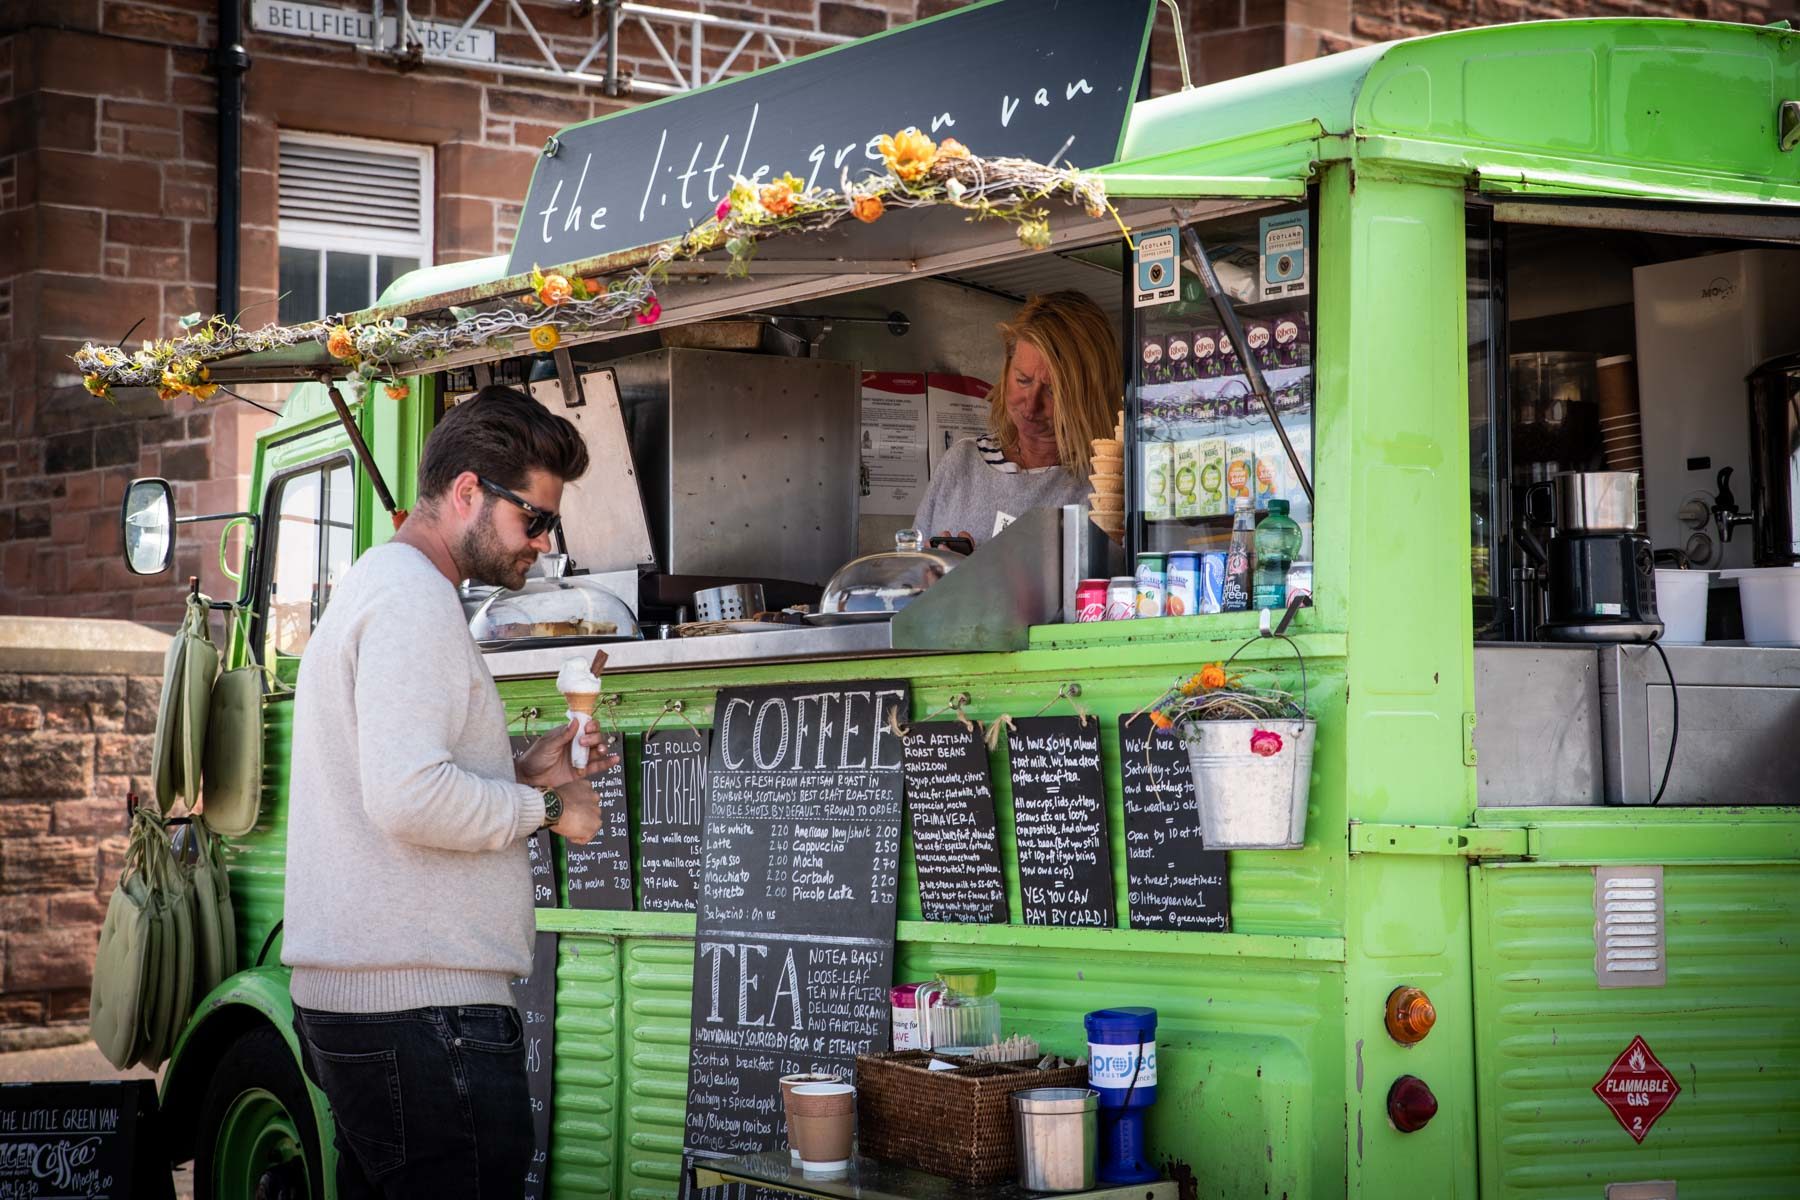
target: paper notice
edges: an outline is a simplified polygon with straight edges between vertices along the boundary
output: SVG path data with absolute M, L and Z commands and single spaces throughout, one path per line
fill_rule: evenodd
M 987 397 L 992 385 L 985 380 L 966 376 L 932 374 L 929 378 L 929 404 L 927 433 L 930 469 L 934 473 L 945 452 L 959 439 L 987 434 L 989 408 Z
M 926 378 L 923 374 L 871 372 L 863 374 L 861 456 L 868 487 L 860 503 L 863 514 L 913 515 L 922 500 L 927 479 L 926 426 Z

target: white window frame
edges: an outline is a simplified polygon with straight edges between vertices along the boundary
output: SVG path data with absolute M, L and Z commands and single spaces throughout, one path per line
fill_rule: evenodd
M 348 251 L 368 254 L 370 304 L 379 296 L 376 286 L 377 257 L 384 255 L 417 258 L 420 268 L 433 265 L 435 224 L 434 155 L 432 146 L 282 129 L 278 131 L 277 182 L 277 253 L 284 249 L 321 251 L 318 264 L 319 288 L 316 307 L 321 315 L 330 313 L 325 304 L 326 272 L 323 250 Z M 415 237 L 350 224 L 287 219 L 279 216 L 279 143 L 297 143 L 328 150 L 354 149 L 418 159 L 420 170 L 420 229 Z

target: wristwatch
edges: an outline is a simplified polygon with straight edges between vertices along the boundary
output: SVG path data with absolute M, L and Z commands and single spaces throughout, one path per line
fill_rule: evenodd
M 545 815 L 543 824 L 546 828 L 554 825 L 560 820 L 564 809 L 563 800 L 554 789 L 546 789 L 543 794 Z

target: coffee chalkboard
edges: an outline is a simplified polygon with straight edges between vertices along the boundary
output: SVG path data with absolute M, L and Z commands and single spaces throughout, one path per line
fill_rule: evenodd
M 610 910 L 633 908 L 633 887 L 630 824 L 622 760 L 589 782 L 600 809 L 603 823 L 593 839 L 583 846 L 565 842 L 567 889 L 571 909 Z M 623 739 L 614 732 L 599 753 L 618 753 Z
M 1146 714 L 1133 718 L 1123 715 L 1119 718 L 1120 760 L 1124 816 L 1129 924 L 1134 929 L 1228 932 L 1230 925 L 1230 899 L 1226 853 L 1204 848 L 1190 765 L 1185 746 L 1173 732 L 1156 730 Z
M 554 836 L 546 829 L 540 829 L 528 840 L 534 907 L 553 908 L 558 907 L 556 861 L 553 843 Z
M 154 1080 L 0 1084 L 0 1198 L 7 1200 L 105 1200 L 131 1198 L 158 1200 L 174 1196 L 166 1148 L 157 1134 L 157 1104 Z
M 1108 840 L 1098 721 L 1092 718 L 1041 717 L 1016 720 L 1008 740 L 1020 887 L 1026 924 L 1085 927 L 1113 927 L 1116 923 L 1112 871 Z
M 838 187 L 845 170 L 854 178 L 884 171 L 875 136 L 914 126 L 937 138 L 954 136 L 978 154 L 1050 160 L 1068 143 L 1063 161 L 1091 168 L 1115 161 L 1142 58 L 1153 0 L 996 0 L 687 95 L 637 107 L 559 132 L 554 156 L 538 158 L 507 268 L 515 273 L 667 240 L 712 216 L 736 175 L 763 180 L 790 171 L 810 184 Z
M 553 1077 L 556 981 L 558 934 L 541 931 L 536 934 L 531 975 L 510 981 L 524 1031 L 528 1088 L 534 1131 L 534 1149 L 521 1195 L 527 1200 L 540 1200 L 549 1194 L 548 1183 L 554 1087 Z
M 1009 917 L 986 747 L 980 728 L 953 722 L 911 725 L 905 738 L 905 788 L 923 920 L 972 923 L 1005 923 Z
M 644 737 L 640 768 L 639 845 L 643 911 L 694 911 L 698 894 L 702 816 L 706 805 L 710 737 L 708 730 L 655 731 Z
M 889 720 L 907 713 L 910 695 L 904 681 L 859 681 L 723 690 L 716 698 L 696 929 L 686 1124 L 686 1149 L 700 1155 L 732 1155 L 778 1148 L 785 1133 L 778 1078 L 791 1072 L 828 1071 L 851 1077 L 855 1055 L 887 1048 L 901 826 L 903 747 Z

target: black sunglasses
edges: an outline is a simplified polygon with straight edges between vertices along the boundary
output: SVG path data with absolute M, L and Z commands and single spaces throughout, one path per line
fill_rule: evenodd
M 551 531 L 560 529 L 561 518 L 559 513 L 541 508 L 525 500 L 508 489 L 478 475 L 477 479 L 483 489 L 493 495 L 517 506 L 528 515 L 524 530 L 528 539 L 535 539 Z

